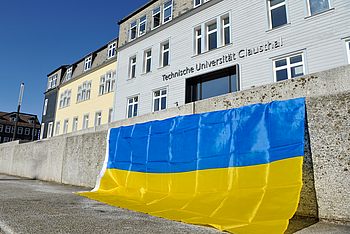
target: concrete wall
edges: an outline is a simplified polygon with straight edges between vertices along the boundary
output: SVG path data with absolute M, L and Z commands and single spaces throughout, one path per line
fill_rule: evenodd
M 298 215 L 316 217 L 323 219 L 335 220 L 349 222 L 350 218 L 350 162 L 349 158 L 350 146 L 350 65 L 314 74 L 300 78 L 263 86 L 233 94 L 226 95 L 159 112 L 120 121 L 111 124 L 89 129 L 36 142 L 24 144 L 13 142 L 0 145 L 0 173 L 8 174 L 75 185 L 93 187 L 97 176 L 102 166 L 105 155 L 107 128 L 133 124 L 158 119 L 163 119 L 175 116 L 232 108 L 248 104 L 301 97 L 307 97 L 307 128 L 303 179 L 304 183 L 301 195 L 301 199 L 297 213 Z

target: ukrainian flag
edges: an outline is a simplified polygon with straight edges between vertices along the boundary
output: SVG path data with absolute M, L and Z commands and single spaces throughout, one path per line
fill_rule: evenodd
M 109 130 L 109 137 L 106 161 L 96 188 L 91 192 L 84 193 L 80 195 L 112 205 L 161 217 L 193 224 L 209 225 L 221 230 L 225 230 L 234 233 L 283 233 L 287 228 L 289 219 L 295 214 L 298 205 L 302 183 L 302 166 L 304 151 L 305 100 L 304 98 L 253 105 L 222 111 L 178 117 L 129 126 Z

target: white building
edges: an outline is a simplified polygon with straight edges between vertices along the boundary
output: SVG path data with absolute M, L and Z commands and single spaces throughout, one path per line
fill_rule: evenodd
M 340 66 L 350 63 L 350 0 L 344 0 L 212 0 L 208 1 L 194 0 L 156 0 L 150 2 L 122 20 L 120 24 L 120 45 L 118 57 L 117 90 L 115 96 L 115 121 L 152 112 L 198 100 L 250 88 L 250 87 L 279 81 Z

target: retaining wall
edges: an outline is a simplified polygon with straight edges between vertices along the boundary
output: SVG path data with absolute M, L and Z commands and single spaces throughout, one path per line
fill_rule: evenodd
M 0 173 L 81 186 L 93 187 L 103 163 L 105 156 L 106 139 L 108 128 L 122 126 L 181 115 L 227 109 L 249 104 L 301 97 L 306 97 L 307 118 L 305 155 L 303 177 L 304 184 L 301 195 L 301 199 L 297 213 L 299 215 L 346 222 L 350 221 L 350 84 L 350 65 L 310 75 L 300 78 L 258 87 L 243 91 L 193 103 L 163 111 L 116 122 L 106 125 L 35 142 L 22 144 L 18 142 L 5 143 L 0 145 Z

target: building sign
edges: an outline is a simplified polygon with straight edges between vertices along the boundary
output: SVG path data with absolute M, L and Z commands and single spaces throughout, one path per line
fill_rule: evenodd
M 242 49 L 232 52 L 226 54 L 216 59 L 206 61 L 197 63 L 196 65 L 183 68 L 177 71 L 162 75 L 163 81 L 167 81 L 175 78 L 184 76 L 215 67 L 230 63 L 250 57 L 259 54 L 273 50 L 279 48 L 283 46 L 283 42 L 282 37 L 280 39 L 273 41 L 269 41 L 265 43 L 259 45 L 255 47 Z

